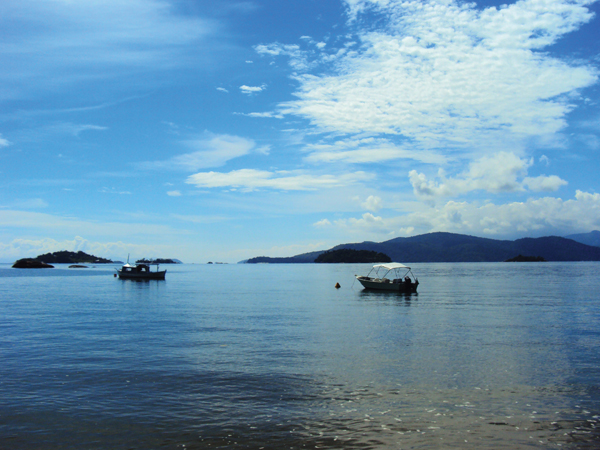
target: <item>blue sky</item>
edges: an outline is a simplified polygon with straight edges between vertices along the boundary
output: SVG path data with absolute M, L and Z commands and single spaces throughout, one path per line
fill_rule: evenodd
M 199 0 L 23 0 L 0 4 L 0 262 L 57 250 L 80 250 L 106 257 L 173 257 L 188 262 L 234 262 L 258 255 L 285 256 L 329 248 L 339 243 L 382 240 L 437 231 L 445 231 L 501 239 L 577 233 L 600 229 L 600 29 L 598 4 L 591 1 L 525 0 L 514 3 L 483 2 L 372 0 L 207 1 Z

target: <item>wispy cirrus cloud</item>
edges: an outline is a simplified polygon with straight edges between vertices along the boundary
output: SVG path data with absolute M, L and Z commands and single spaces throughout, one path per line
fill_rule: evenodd
M 382 163 L 400 159 L 407 159 L 432 164 L 444 164 L 449 160 L 442 152 L 433 150 L 424 150 L 416 147 L 411 143 L 405 143 L 397 145 L 385 138 L 367 137 L 369 138 L 343 139 L 331 143 L 325 142 L 305 145 L 304 150 L 309 153 L 304 159 L 308 162 L 317 164 L 321 163 L 342 162 L 355 164 L 376 163 Z
M 336 176 L 332 175 L 316 175 L 301 171 L 279 171 L 273 172 L 264 170 L 242 169 L 226 173 L 216 172 L 202 172 L 190 176 L 185 182 L 200 188 L 220 188 L 239 189 L 248 192 L 260 189 L 270 189 L 288 191 L 306 191 L 344 186 L 372 179 L 373 175 L 363 172 L 358 172 Z
M 3 44 L 0 48 L 0 58 L 4 62 L 0 80 L 0 99 L 13 98 L 29 95 L 28 91 L 35 87 L 52 89 L 78 81 L 112 77 L 142 70 L 161 70 L 189 63 L 186 53 L 190 51 L 190 45 L 216 33 L 218 28 L 217 22 L 194 16 L 180 15 L 169 2 L 158 0 L 108 0 L 101 2 L 84 2 L 32 0 L 22 0 L 15 3 L 0 2 L 0 26 L 3 30 Z
M 208 132 L 201 136 L 180 141 L 183 146 L 194 151 L 176 156 L 168 160 L 144 162 L 137 165 L 138 169 L 149 170 L 155 170 L 160 169 L 192 171 L 204 168 L 219 167 L 227 163 L 227 161 L 253 153 L 264 154 L 268 154 L 270 150 L 270 146 L 258 146 L 254 140 L 230 135 L 216 135 Z
M 274 112 L 259 112 L 243 113 L 235 112 L 234 115 L 241 115 L 249 117 L 260 118 L 274 118 L 281 119 L 285 117 L 281 114 Z
M 76 234 L 81 232 L 81 230 L 85 230 L 88 235 L 101 236 L 115 236 L 119 235 L 130 238 L 140 234 L 147 235 L 154 235 L 158 236 L 162 233 L 165 235 L 179 232 L 168 226 L 155 224 L 149 224 L 142 222 L 135 224 L 130 221 L 126 224 L 117 222 L 99 222 L 55 214 L 43 213 L 10 209 L 6 210 L 0 209 L 0 222 L 4 225 L 2 227 L 32 230 L 37 230 L 42 228 L 55 234 L 57 233 Z

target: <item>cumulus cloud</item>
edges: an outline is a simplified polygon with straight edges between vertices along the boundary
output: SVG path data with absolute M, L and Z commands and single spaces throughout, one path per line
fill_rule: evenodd
M 394 236 L 407 236 L 437 231 L 443 231 L 482 236 L 491 235 L 500 238 L 513 238 L 525 235 L 532 236 L 578 233 L 600 228 L 600 193 L 589 193 L 577 190 L 574 198 L 567 200 L 550 197 L 530 199 L 524 202 L 511 202 L 506 204 L 458 202 L 451 200 L 440 207 L 420 208 L 413 212 L 400 216 L 384 218 L 367 213 L 358 218 L 343 219 L 334 221 L 333 225 L 349 232 L 355 233 L 363 239 L 381 240 Z
M 270 150 L 270 146 L 258 146 L 254 140 L 230 135 L 217 135 L 210 133 L 206 133 L 200 137 L 187 139 L 180 142 L 183 146 L 194 150 L 193 152 L 182 154 L 165 161 L 156 161 L 140 163 L 138 167 L 145 170 L 162 169 L 192 171 L 204 168 L 217 167 L 222 166 L 230 160 L 252 153 L 268 154 Z
M 526 177 L 528 168 L 534 163 L 532 159 L 527 160 L 520 158 L 513 153 L 501 152 L 491 156 L 485 156 L 471 163 L 468 170 L 455 178 L 446 177 L 443 170 L 438 171 L 437 181 L 429 179 L 426 175 L 415 170 L 410 171 L 409 176 L 414 192 L 418 197 L 428 199 L 463 195 L 472 191 L 483 191 L 493 193 L 501 193 L 522 192 L 528 190 L 539 192 L 544 191 L 555 191 L 568 182 L 554 175 L 550 176 Z
M 200 188 L 225 188 L 240 189 L 244 191 L 251 191 L 259 189 L 271 189 L 287 191 L 303 191 L 344 186 L 371 179 L 372 175 L 362 172 L 358 172 L 338 176 L 328 175 L 312 175 L 302 171 L 282 171 L 272 172 L 263 170 L 247 169 L 241 169 L 226 173 L 216 172 L 202 172 L 190 176 L 185 182 Z
M 565 116 L 573 109 L 578 90 L 597 82 L 598 72 L 593 66 L 558 59 L 540 51 L 591 19 L 587 1 L 545 0 L 524 0 L 499 8 L 491 7 L 481 10 L 474 4 L 451 1 L 347 0 L 351 16 L 365 12 L 375 12 L 388 19 L 386 25 L 375 30 L 358 30 L 362 45 L 357 51 L 337 54 L 333 68 L 324 75 L 301 74 L 294 77 L 299 83 L 297 99 L 280 105 L 282 113 L 305 117 L 318 129 L 331 132 L 386 134 L 407 138 L 420 148 L 469 149 L 475 147 L 483 151 L 497 151 L 503 148 L 522 148 L 530 137 L 553 135 L 565 127 Z M 255 48 L 259 53 L 274 55 L 287 54 L 296 62 L 299 49 L 274 44 Z
M 367 200 L 360 205 L 367 210 L 376 212 L 382 208 L 382 201 L 380 197 L 371 195 L 366 199 Z
M 389 229 L 389 224 L 382 217 L 376 216 L 370 213 L 365 213 L 359 218 L 342 219 L 335 221 L 335 225 L 341 228 L 349 229 L 356 233 L 364 233 L 372 235 L 382 235 L 391 234 L 393 231 Z
M 323 219 L 313 224 L 314 227 L 321 228 L 328 227 L 332 225 L 330 221 L 327 219 Z

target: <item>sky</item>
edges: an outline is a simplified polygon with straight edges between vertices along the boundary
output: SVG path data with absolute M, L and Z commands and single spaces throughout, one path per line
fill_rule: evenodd
M 532 0 L 466 3 L 449 0 L 101 0 L 20 0 L 0 2 L 0 262 L 61 250 L 80 251 L 116 259 L 151 257 L 176 258 L 188 263 L 236 262 L 255 256 L 290 256 L 352 242 L 381 241 L 439 231 L 502 239 L 583 233 L 600 228 L 600 4 L 585 0 Z

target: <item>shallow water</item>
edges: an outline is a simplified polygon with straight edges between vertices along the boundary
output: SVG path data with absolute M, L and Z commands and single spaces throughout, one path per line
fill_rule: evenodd
M 415 264 L 413 269 L 420 281 L 419 293 L 410 295 L 363 291 L 353 275 L 367 273 L 370 265 L 168 265 L 167 281 L 140 282 L 115 279 L 112 266 L 77 269 L 18 270 L 0 264 L 0 448 L 71 449 L 238 448 L 259 449 L 344 448 L 460 449 L 599 448 L 600 438 L 596 427 L 600 418 L 600 354 L 599 263 L 488 263 L 480 264 Z

